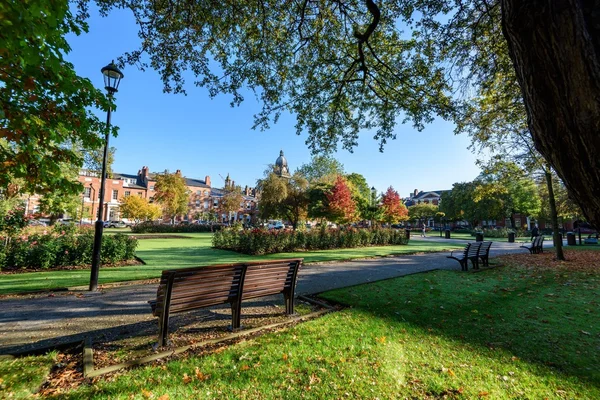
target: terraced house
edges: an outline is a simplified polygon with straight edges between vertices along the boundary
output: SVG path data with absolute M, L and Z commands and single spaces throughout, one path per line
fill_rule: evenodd
M 180 216 L 181 221 L 191 221 L 197 219 L 215 219 L 220 222 L 249 221 L 255 216 L 257 207 L 256 190 L 247 186 L 242 190 L 243 200 L 237 213 L 222 213 L 218 207 L 223 194 L 223 189 L 212 187 L 210 176 L 206 176 L 202 179 L 184 177 L 189 194 L 189 198 L 187 214 Z M 105 182 L 104 208 L 101 215 L 103 220 L 115 220 L 122 219 L 119 211 L 120 199 L 131 196 L 139 196 L 147 199 L 152 202 L 155 194 L 155 183 L 154 177 L 147 166 L 143 166 L 136 174 L 114 173 Z M 98 202 L 100 194 L 100 174 L 94 171 L 80 170 L 78 179 L 83 185 L 82 202 L 85 213 L 84 222 L 91 222 L 96 219 L 98 211 Z M 30 196 L 26 201 L 26 214 L 35 214 L 39 212 L 38 196 Z M 74 220 L 79 221 L 80 216 L 71 216 Z M 175 172 L 181 174 L 180 169 Z

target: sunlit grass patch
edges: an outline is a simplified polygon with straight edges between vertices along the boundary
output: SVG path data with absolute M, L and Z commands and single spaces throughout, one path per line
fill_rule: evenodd
M 5 398 L 24 399 L 29 398 L 37 391 L 48 375 L 55 361 L 56 353 L 50 353 L 42 356 L 34 356 L 22 357 L 11 359 L 0 359 L 0 398 Z

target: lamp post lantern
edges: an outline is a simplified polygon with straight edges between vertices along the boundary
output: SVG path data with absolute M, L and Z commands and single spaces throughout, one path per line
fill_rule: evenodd
M 98 217 L 95 226 L 95 231 L 89 291 L 93 291 L 97 290 L 100 261 L 100 257 L 103 229 L 104 225 L 102 215 L 105 190 L 106 167 L 108 155 L 108 150 L 111 116 L 112 103 L 114 94 L 117 92 L 120 81 L 124 76 L 122 72 L 115 66 L 114 61 L 101 69 L 101 71 L 104 76 L 105 89 L 107 90 L 109 97 L 109 107 L 107 113 L 107 117 L 104 148 L 103 155 L 102 170 L 100 180 L 100 189 L 99 196 Z

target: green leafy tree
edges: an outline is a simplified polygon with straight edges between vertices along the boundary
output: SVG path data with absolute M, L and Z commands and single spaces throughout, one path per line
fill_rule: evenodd
M 356 173 L 352 173 L 345 176 L 348 185 L 352 193 L 352 197 L 356 205 L 358 216 L 361 219 L 369 220 L 369 208 L 372 204 L 372 194 L 368 184 L 363 175 Z
M 324 183 L 315 183 L 310 186 L 307 191 L 307 197 L 308 201 L 307 210 L 307 214 L 308 218 L 320 220 L 321 222 L 327 218 L 328 214 L 328 202 L 327 193 L 329 193 L 332 187 L 332 185 Z
M 103 148 L 100 148 L 84 152 L 84 167 L 91 171 L 96 172 L 99 176 L 101 175 L 103 160 Z M 112 178 L 112 164 L 113 164 L 116 151 L 116 147 L 110 147 L 108 148 L 106 169 L 107 177 Z
M 264 219 L 281 218 L 290 221 L 294 230 L 298 227 L 298 223 L 306 218 L 309 203 L 308 192 L 308 182 L 300 173 L 296 172 L 288 179 L 279 177 L 272 172 L 267 174 L 265 178 L 257 182 L 257 188 L 261 193 L 259 213 L 260 217 Z
M 344 224 L 355 221 L 357 218 L 357 212 L 356 205 L 353 199 L 351 191 L 344 177 L 338 176 L 329 192 L 327 193 L 328 207 L 328 219 L 334 222 Z
M 188 191 L 186 187 L 184 178 L 179 173 L 170 173 L 167 171 L 163 171 L 165 173 L 155 174 L 155 191 L 154 200 L 161 205 L 164 213 L 166 215 L 173 220 L 178 216 L 184 214 L 187 210 L 189 195 Z
M 511 228 L 515 230 L 514 217 L 515 212 L 529 216 L 534 216 L 539 214 L 541 205 L 537 187 L 533 179 L 529 178 L 525 174 L 516 164 L 507 162 L 496 162 L 489 165 L 484 171 L 480 178 L 474 194 L 474 200 L 477 202 L 483 199 L 488 199 L 495 200 L 500 207 L 503 217 L 509 217 L 511 222 Z
M 312 157 L 310 163 L 303 164 L 296 170 L 307 179 L 310 184 L 323 183 L 333 184 L 337 178 L 339 176 L 344 174 L 344 169 L 342 164 L 337 160 L 327 155 L 318 155 Z
M 53 225 L 57 220 L 65 215 L 68 215 L 74 218 L 78 218 L 81 205 L 81 195 L 64 193 L 62 190 L 58 189 L 53 192 L 49 192 L 43 195 L 39 200 L 39 207 L 40 213 L 48 216 L 50 220 L 50 224 Z
M 487 198 L 482 198 L 475 202 L 475 194 L 478 184 L 475 182 L 454 183 L 451 191 L 442 193 L 440 202 L 439 211 L 445 213 L 447 219 L 453 221 L 467 221 L 473 227 L 477 226 L 482 220 L 503 218 L 499 203 L 495 200 Z
M 108 110 L 109 100 L 88 80 L 77 75 L 72 64 L 63 59 L 70 49 L 65 37 L 68 33 L 78 35 L 87 30 L 87 25 L 83 20 L 83 15 L 73 15 L 68 1 L 24 0 L 18 1 L 0 1 L 0 96 L 0 189 L 6 189 L 14 180 L 23 179 L 22 192 L 43 194 L 53 192 L 60 187 L 63 193 L 74 194 L 81 193 L 81 184 L 64 173 L 63 164 L 73 165 L 76 169 L 82 166 L 83 156 L 71 145 L 78 142 L 85 151 L 100 148 L 104 139 L 96 132 L 105 132 L 105 125 L 95 114 L 94 109 Z
M 396 192 L 391 185 L 383 195 L 381 202 L 382 214 L 381 212 L 382 220 L 385 222 L 393 224 L 402 221 L 406 221 L 408 218 L 408 211 L 406 207 L 403 203 L 397 191 Z
M 154 221 L 162 216 L 162 208 L 156 204 L 151 203 L 146 199 L 139 196 L 129 196 L 121 199 L 119 209 L 122 217 L 134 220 L 136 224 L 142 221 Z
M 228 185 L 223 188 L 223 195 L 219 203 L 219 212 L 229 215 L 238 211 L 243 200 L 243 196 L 241 191 L 241 187 L 232 185 Z
M 420 222 L 429 220 L 430 218 L 434 218 L 439 211 L 439 207 L 435 205 L 426 203 L 421 203 L 408 207 L 408 215 L 410 220 L 416 220 Z

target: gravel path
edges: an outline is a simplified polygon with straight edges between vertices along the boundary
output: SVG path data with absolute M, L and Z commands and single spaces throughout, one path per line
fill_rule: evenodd
M 2 354 L 81 339 L 85 336 L 100 337 L 108 330 L 154 319 L 151 315 L 147 301 L 156 297 L 157 283 L 116 287 L 97 292 L 78 291 L 0 299 L 0 354 Z M 437 269 L 460 270 L 459 263 L 445 257 L 450 253 L 427 253 L 429 254 L 399 256 L 330 263 L 305 265 L 299 273 L 296 294 L 313 294 L 333 289 Z M 510 243 L 494 242 L 490 253 L 491 257 L 501 254 L 527 251 L 519 248 L 520 243 Z M 463 244 L 467 241 L 450 239 L 444 241 Z M 433 240 L 430 238 L 414 238 L 410 240 Z

